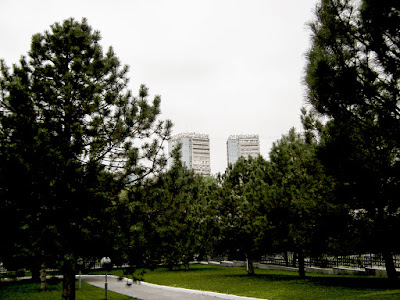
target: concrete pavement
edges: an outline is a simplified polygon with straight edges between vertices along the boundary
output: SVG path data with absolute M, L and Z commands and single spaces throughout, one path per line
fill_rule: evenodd
M 220 299 L 235 300 L 260 300 L 259 298 L 243 297 L 233 295 L 211 292 L 164 286 L 143 282 L 129 286 L 126 285 L 127 280 L 126 278 L 120 281 L 117 276 L 108 275 L 107 279 L 108 283 L 108 290 L 129 296 L 144 300 L 188 300 L 186 299 L 195 300 L 216 300 Z M 82 281 L 97 287 L 104 288 L 105 286 L 105 275 L 82 275 Z

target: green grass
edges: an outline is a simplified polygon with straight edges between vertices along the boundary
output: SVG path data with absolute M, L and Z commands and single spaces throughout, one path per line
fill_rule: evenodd
M 0 278 L 18 278 L 18 277 L 15 271 L 7 271 L 9 272 L 0 274 Z M 32 276 L 32 273 L 30 272 L 25 272 L 22 277 L 27 276 Z
M 34 283 L 25 280 L 18 282 L 0 282 L 0 300 L 46 300 L 61 299 L 62 291 L 62 282 L 58 281 L 50 280 L 47 291 L 39 291 L 40 283 Z M 76 284 L 76 300 L 99 300 L 104 299 L 104 289 L 101 289 L 82 282 L 82 286 L 80 290 Z M 109 300 L 132 300 L 133 298 L 108 291 L 108 296 Z
M 262 270 L 256 269 L 256 276 L 247 276 L 244 268 L 210 266 L 204 265 L 192 265 L 190 271 L 179 270 L 173 271 L 164 268 L 160 268 L 153 271 L 147 271 L 144 276 L 144 281 L 157 284 L 180 287 L 203 290 L 274 300 L 283 299 L 376 299 L 400 299 L 400 281 L 391 281 L 385 278 L 354 276 L 335 276 L 312 273 L 307 274 L 307 279 L 299 279 L 297 273 L 288 271 L 268 270 Z M 110 274 L 122 276 L 122 270 L 113 270 Z

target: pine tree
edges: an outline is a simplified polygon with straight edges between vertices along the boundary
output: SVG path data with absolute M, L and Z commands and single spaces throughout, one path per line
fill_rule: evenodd
M 150 104 L 147 100 L 149 91 L 143 84 L 136 98 L 128 89 L 128 67 L 122 65 L 111 47 L 104 54 L 100 43 L 100 32 L 92 30 L 84 18 L 81 23 L 70 18 L 61 24 L 55 23 L 50 30 L 33 36 L 30 50 L 27 57 L 22 57 L 19 65 L 14 65 L 11 71 L 1 62 L 0 93 L 0 103 L 1 117 L 0 121 L 2 158 L 12 168 L 16 167 L 14 180 L 21 173 L 22 184 L 26 185 L 26 195 L 22 195 L 15 186 L 16 181 L 2 180 L 1 192 L 7 195 L 2 205 L 9 207 L 13 205 L 20 214 L 16 221 L 34 237 L 33 232 L 37 230 L 42 239 L 33 251 L 48 259 L 61 261 L 64 278 L 63 299 L 74 299 L 74 267 L 84 232 L 102 213 L 128 181 L 139 180 L 149 174 L 160 171 L 167 161 L 162 152 L 162 143 L 170 136 L 171 121 L 157 121 L 160 111 L 160 97 L 156 96 Z M 144 141 L 138 146 L 137 139 Z
M 396 277 L 392 254 L 398 247 L 393 236 L 400 206 L 398 198 L 400 183 L 400 130 L 400 36 L 399 32 L 400 18 L 400 5 L 399 1 L 351 0 L 322 0 L 316 8 L 316 20 L 311 23 L 312 37 L 312 47 L 309 52 L 305 79 L 308 90 L 307 100 L 317 112 L 329 120 L 324 134 L 325 154 L 325 163 L 341 184 L 343 193 L 352 209 L 365 210 L 374 226 L 373 248 L 382 253 L 385 259 L 387 273 L 390 278 Z

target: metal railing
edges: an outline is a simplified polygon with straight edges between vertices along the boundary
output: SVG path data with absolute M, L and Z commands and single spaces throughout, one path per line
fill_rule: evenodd
M 357 256 L 353 255 L 351 256 L 323 257 L 315 258 L 305 258 L 305 266 L 310 267 L 333 268 L 338 267 L 361 268 L 385 267 L 385 262 L 381 256 L 373 255 L 363 255 Z M 292 256 L 287 258 L 280 256 L 265 256 L 261 258 L 260 263 L 277 265 L 293 267 L 298 267 L 298 260 Z M 395 268 L 400 268 L 400 256 L 394 256 L 393 259 Z

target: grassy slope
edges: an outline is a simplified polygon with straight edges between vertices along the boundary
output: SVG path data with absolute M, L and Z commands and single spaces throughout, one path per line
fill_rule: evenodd
M 49 284 L 49 289 L 43 292 L 39 290 L 40 284 L 26 281 L 21 282 L 0 283 L 0 300 L 48 300 L 61 299 L 62 289 L 62 283 L 60 282 Z M 80 290 L 76 289 L 76 300 L 99 300 L 104 299 L 104 289 L 97 288 L 82 282 L 82 287 Z M 109 291 L 108 296 L 109 300 L 132 300 L 132 298 L 115 293 Z
M 385 278 L 376 278 L 356 276 L 330 276 L 319 274 L 308 274 L 307 279 L 299 279 L 297 273 L 285 271 L 269 270 L 256 270 L 256 276 L 247 276 L 244 268 L 224 267 L 201 265 L 193 265 L 188 272 L 182 270 L 176 271 L 172 271 L 162 268 L 147 272 L 144 276 L 144 281 L 164 285 L 212 291 L 252 297 L 264 298 L 272 300 L 283 299 L 380 299 L 400 299 L 400 281 L 390 281 Z M 122 271 L 111 271 L 116 275 L 122 275 Z

